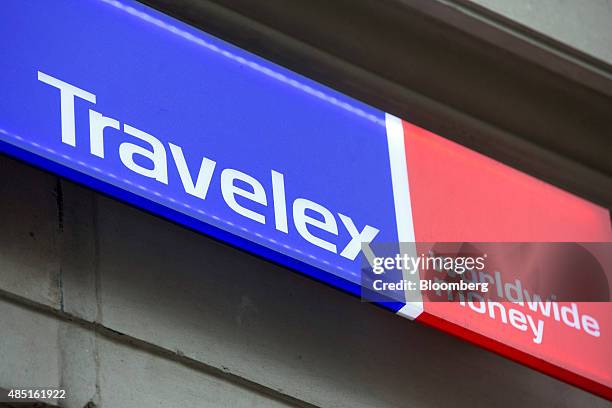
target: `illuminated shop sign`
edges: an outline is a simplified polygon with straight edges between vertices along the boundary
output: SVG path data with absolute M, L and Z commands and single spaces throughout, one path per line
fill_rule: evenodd
M 4 1 L 0 66 L 2 97 L 0 101 L 0 150 L 114 197 L 357 295 L 361 295 L 363 260 L 362 245 L 372 248 L 385 243 L 492 241 L 610 241 L 609 217 L 605 210 L 534 179 L 233 46 L 142 5 L 130 0 L 32 1 Z M 477 313 L 468 316 L 465 305 L 423 301 L 418 292 L 415 296 L 377 302 L 400 315 L 425 322 L 476 341 L 492 339 L 520 352 L 516 355 L 500 347 L 495 350 L 537 367 L 530 359 L 545 359 L 540 369 L 606 396 L 612 382 L 594 365 L 579 364 L 541 350 L 554 347 L 555 336 L 545 337 L 539 350 L 510 337 L 506 340 Z M 593 350 L 605 362 L 610 363 L 610 352 L 583 341 L 573 358 L 578 362 L 583 349 Z M 599 319 L 601 335 L 596 340 L 609 345 L 612 327 Z

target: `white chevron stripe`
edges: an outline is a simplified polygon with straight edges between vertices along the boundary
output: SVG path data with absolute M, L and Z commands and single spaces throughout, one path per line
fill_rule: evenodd
M 403 127 L 401 119 L 387 113 L 385 119 L 388 143 L 396 219 L 398 231 L 398 240 L 400 244 L 400 252 L 416 258 L 415 238 L 407 169 Z M 412 320 L 418 317 L 423 311 L 423 305 L 420 291 L 406 291 L 406 297 L 407 301 L 405 306 L 400 309 L 397 314 Z M 404 280 L 419 280 L 418 274 L 409 276 L 408 271 L 404 271 Z

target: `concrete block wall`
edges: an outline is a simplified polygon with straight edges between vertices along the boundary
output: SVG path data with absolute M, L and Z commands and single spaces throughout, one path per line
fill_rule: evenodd
M 6 157 L 0 158 L 0 388 L 27 387 L 65 387 L 68 398 L 54 403 L 68 407 L 200 406 L 205 407 L 358 407 L 534 406 L 585 407 L 610 406 L 599 398 L 442 333 L 408 321 L 301 276 Z
M 581 51 L 608 64 L 612 64 L 612 23 L 612 0 L 523 0 L 519 1 L 497 0 L 469 0 L 524 26 L 571 47 Z

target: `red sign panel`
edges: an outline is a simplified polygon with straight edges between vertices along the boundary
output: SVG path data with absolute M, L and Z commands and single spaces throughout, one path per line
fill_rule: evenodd
M 403 122 L 405 148 L 415 242 L 612 242 L 609 212 L 605 209 L 413 125 Z M 521 298 L 494 304 L 476 299 L 448 302 L 427 301 L 404 313 L 417 320 L 450 333 L 612 400 L 612 302 L 544 301 L 519 288 Z M 503 296 L 505 289 L 518 289 L 498 281 L 499 294 Z

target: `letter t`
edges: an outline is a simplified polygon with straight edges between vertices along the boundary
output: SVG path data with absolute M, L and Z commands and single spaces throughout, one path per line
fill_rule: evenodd
M 55 78 L 42 72 L 38 71 L 38 80 L 57 88 L 60 90 L 61 104 L 61 118 L 62 142 L 72 146 L 76 146 L 75 125 L 74 98 L 76 96 L 92 103 L 96 103 L 96 96 L 91 93 Z

